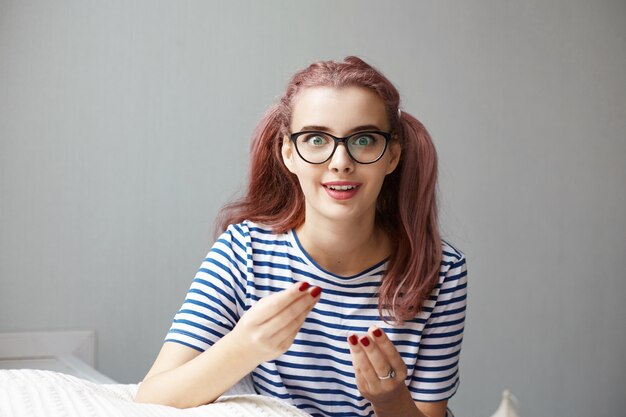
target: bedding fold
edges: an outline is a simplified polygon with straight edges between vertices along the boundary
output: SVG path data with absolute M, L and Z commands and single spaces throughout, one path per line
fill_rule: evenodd
M 24 369 L 20 370 L 0 370 L 0 416 L 7 417 L 146 417 L 310 417 L 308 414 L 280 400 L 265 396 L 253 394 L 224 395 L 213 403 L 194 408 L 182 409 L 161 405 L 136 403 L 132 400 L 137 390 L 138 384 L 99 384 L 72 376 L 52 371 Z

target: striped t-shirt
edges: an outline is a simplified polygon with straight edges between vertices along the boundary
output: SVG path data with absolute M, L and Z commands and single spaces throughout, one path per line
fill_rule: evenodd
M 324 270 L 305 252 L 293 230 L 284 234 L 276 234 L 268 227 L 248 221 L 228 227 L 212 247 L 192 283 L 182 307 L 176 315 L 165 340 L 180 343 L 202 352 L 234 328 L 239 318 L 258 300 L 287 288 L 298 280 L 324 288 L 321 297 L 306 319 L 289 350 L 275 360 L 262 363 L 251 373 L 255 388 L 259 393 L 285 400 L 313 416 L 374 416 L 371 404 L 358 392 L 347 339 L 349 333 L 364 334 L 372 324 L 382 328 L 395 346 L 406 364 L 408 372 L 406 383 L 414 400 L 430 402 L 448 399 L 456 392 L 459 384 L 458 362 L 463 334 L 466 304 L 466 267 L 464 255 L 446 242 L 442 242 L 443 250 L 439 282 L 415 318 L 398 327 L 385 323 L 379 316 L 377 294 L 386 265 L 383 261 L 354 276 L 341 277 Z

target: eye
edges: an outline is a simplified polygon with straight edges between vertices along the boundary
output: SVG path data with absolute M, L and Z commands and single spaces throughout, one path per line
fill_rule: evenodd
M 328 143 L 328 139 L 326 136 L 318 134 L 311 134 L 309 135 L 305 135 L 302 139 L 303 142 L 309 145 L 314 146 L 323 146 L 327 144 Z
M 352 140 L 352 144 L 358 146 L 363 146 L 361 147 L 374 145 L 376 143 L 376 139 L 374 136 L 370 135 L 362 135 L 356 137 Z

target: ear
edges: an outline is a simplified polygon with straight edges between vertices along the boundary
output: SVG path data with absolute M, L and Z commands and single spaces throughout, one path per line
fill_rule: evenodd
M 294 173 L 294 163 L 293 159 L 294 155 L 293 156 L 294 151 L 292 143 L 286 135 L 283 138 L 281 150 L 283 161 L 288 170 L 292 173 Z
M 394 139 L 389 143 L 389 147 L 388 151 L 391 157 L 389 160 L 386 172 L 386 176 L 387 175 L 393 172 L 397 166 L 400 160 L 401 154 L 401 146 L 398 140 Z

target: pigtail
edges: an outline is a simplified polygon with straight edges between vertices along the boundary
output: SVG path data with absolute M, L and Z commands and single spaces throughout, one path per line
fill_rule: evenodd
M 286 132 L 284 120 L 284 107 L 279 103 L 271 107 L 257 125 L 253 133 L 250 152 L 250 165 L 247 191 L 244 197 L 223 207 L 216 220 L 216 235 L 227 229 L 229 224 L 238 223 L 246 219 L 251 220 L 271 226 L 278 233 L 283 233 L 303 223 L 304 219 L 304 199 L 296 176 L 291 173 L 283 163 L 281 151 L 283 134 Z
M 437 284 L 442 253 L 438 223 L 436 194 L 437 174 L 437 155 L 430 136 L 422 123 L 406 112 L 402 112 L 401 124 L 402 159 L 396 170 L 388 180 L 379 211 L 382 218 L 390 219 L 386 226 L 395 238 L 395 244 L 379 294 L 379 309 L 381 317 L 385 317 L 384 311 L 388 312 L 395 321 L 402 322 L 414 318 L 419 312 L 423 303 Z

